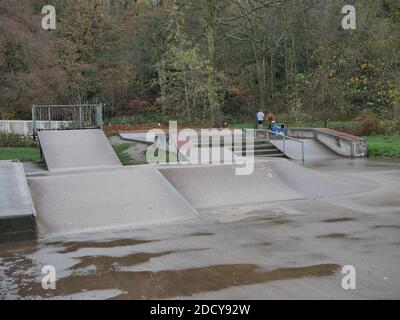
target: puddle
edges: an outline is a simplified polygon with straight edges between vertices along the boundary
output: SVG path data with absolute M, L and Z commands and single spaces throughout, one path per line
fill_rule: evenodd
M 167 252 L 155 253 L 138 253 L 122 257 L 102 256 L 86 256 L 79 258 L 80 262 L 72 266 L 69 270 L 75 270 L 85 268 L 92 266 L 96 266 L 96 268 L 100 268 L 101 271 L 107 271 L 111 270 L 116 269 L 116 266 L 128 267 L 143 263 L 148 261 L 152 258 L 159 257 L 171 254 L 177 252 L 171 251 Z
M 137 253 L 121 257 L 107 256 L 85 256 L 79 258 L 80 262 L 72 266 L 69 270 L 76 270 L 90 267 L 94 265 L 97 269 L 99 268 L 104 271 L 115 270 L 119 267 L 131 267 L 143 263 L 148 262 L 150 259 L 164 256 L 176 253 L 181 253 L 208 250 L 204 248 L 194 249 L 161 252 L 157 253 Z
M 39 241 L 35 240 L 31 240 L 33 241 L 23 241 L 8 243 L 1 243 L 0 246 L 0 257 L 5 254 L 7 255 L 8 254 L 14 252 L 18 252 L 26 254 L 30 254 L 37 251 L 39 249 L 40 245 Z
M 188 236 L 191 236 L 196 237 L 207 236 L 211 236 L 215 235 L 213 233 L 201 232 L 196 232 L 198 233 L 193 233 Z
M 258 244 L 260 246 L 270 246 L 273 244 L 270 242 L 263 242 Z
M 328 219 L 321 221 L 325 223 L 330 223 L 345 222 L 356 221 L 356 219 L 352 218 L 347 218 L 343 217 L 345 218 L 340 218 Z
M 374 229 L 400 229 L 400 225 L 377 225 L 375 226 L 371 227 Z
M 78 241 L 61 243 L 65 249 L 58 251 L 58 253 L 63 253 L 61 254 L 75 252 L 81 249 L 90 248 L 109 248 L 125 246 L 133 246 L 157 241 L 159 240 L 145 240 L 125 239 L 121 239 L 117 240 L 102 242 L 80 242 Z
M 278 225 L 282 225 L 291 223 L 291 220 L 283 219 L 279 219 L 275 220 L 272 220 L 271 223 Z
M 239 264 L 235 265 L 218 265 L 200 268 L 152 272 L 132 272 L 98 269 L 94 273 L 83 275 L 73 275 L 57 281 L 57 289 L 45 294 L 39 283 L 26 284 L 18 291 L 22 297 L 35 296 L 62 296 L 97 290 L 104 290 L 115 289 L 125 292 L 113 299 L 164 299 L 191 295 L 204 292 L 217 291 L 235 286 L 258 284 L 273 281 L 296 279 L 307 277 L 325 277 L 334 275 L 341 267 L 336 264 L 326 264 L 292 268 L 282 268 L 269 271 L 261 271 L 258 266 L 249 264 Z
M 347 237 L 347 235 L 346 234 L 338 233 L 332 233 L 334 234 L 330 234 L 317 236 L 317 238 L 321 238 L 338 239 L 346 239 Z

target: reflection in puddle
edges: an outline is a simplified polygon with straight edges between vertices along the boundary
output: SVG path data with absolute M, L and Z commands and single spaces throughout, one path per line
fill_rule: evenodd
M 70 295 L 86 291 L 115 289 L 125 292 L 114 298 L 119 299 L 162 299 L 183 296 L 190 296 L 197 293 L 215 291 L 235 286 L 258 284 L 273 281 L 295 279 L 306 277 L 321 277 L 334 275 L 341 266 L 334 264 L 327 264 L 293 268 L 282 268 L 270 271 L 262 271 L 256 265 L 238 264 L 236 265 L 218 265 L 200 268 L 152 272 L 148 271 L 136 272 L 131 272 L 112 270 L 96 265 L 96 272 L 84 275 L 74 275 L 57 280 L 57 290 L 51 291 L 50 296 L 59 296 Z M 22 297 L 33 296 L 41 296 L 45 294 L 37 282 L 20 287 L 19 293 Z M 97 263 L 102 261 L 91 261 Z M 110 260 L 105 262 L 109 264 Z
M 347 222 L 354 221 L 357 219 L 351 218 L 338 218 L 334 219 L 327 219 L 322 221 L 325 223 L 330 223 L 343 222 Z
M 375 226 L 371 227 L 374 229 L 400 229 L 400 225 L 377 225 Z
M 316 238 L 321 238 L 338 239 L 346 239 L 347 237 L 347 235 L 346 234 L 338 233 L 332 233 L 334 234 L 321 235 Z
M 75 252 L 81 249 L 90 248 L 111 248 L 123 246 L 133 246 L 157 241 L 159 240 L 145 240 L 125 239 L 120 239 L 116 240 L 103 242 L 84 242 L 86 241 L 79 242 L 79 241 L 60 243 L 66 248 L 58 252 L 60 253 L 68 253 Z

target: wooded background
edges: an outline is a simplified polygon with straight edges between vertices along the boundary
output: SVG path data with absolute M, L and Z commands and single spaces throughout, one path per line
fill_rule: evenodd
M 362 114 L 372 114 L 382 119 L 394 119 L 400 104 L 400 0 L 334 0 L 330 1 L 300 0 L 154 0 L 150 1 L 119 0 L 0 0 L 0 119 L 29 119 L 31 104 L 97 103 L 106 103 L 108 118 L 148 122 L 162 122 L 174 118 L 188 123 L 217 125 L 224 121 L 253 121 L 255 112 L 260 109 L 288 116 L 298 123 L 317 120 L 351 120 Z M 41 8 L 48 4 L 55 6 L 57 13 L 57 30 L 47 31 L 41 29 Z M 344 30 L 341 25 L 342 7 L 348 3 L 357 8 L 357 30 Z

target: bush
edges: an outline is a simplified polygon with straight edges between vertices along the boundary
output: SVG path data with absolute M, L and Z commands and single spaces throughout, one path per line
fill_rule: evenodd
M 383 134 L 385 130 L 384 126 L 381 123 L 377 115 L 373 112 L 369 110 L 365 110 L 357 119 L 357 122 L 355 127 L 355 131 L 356 135 L 363 136 L 367 136 L 375 134 Z
M 37 145 L 31 136 L 27 136 L 19 135 L 14 134 L 0 133 L 0 147 L 34 147 Z

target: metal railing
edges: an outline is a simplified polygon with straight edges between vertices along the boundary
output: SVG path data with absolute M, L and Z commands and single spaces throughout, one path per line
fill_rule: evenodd
M 254 140 L 256 141 L 260 136 L 264 136 L 267 141 L 271 142 L 272 138 L 282 139 L 282 150 L 283 154 L 287 156 L 286 142 L 287 140 L 291 140 L 297 142 L 301 145 L 301 150 L 302 160 L 304 163 L 305 159 L 304 141 L 296 138 L 290 137 L 284 134 L 280 134 L 267 129 L 250 129 L 250 130 L 254 131 Z M 249 130 L 249 129 L 244 129 L 244 133 L 246 137 L 246 131 Z
M 103 104 L 84 104 L 80 105 L 32 105 L 33 136 L 37 135 L 38 128 L 37 124 L 39 121 L 43 122 L 47 122 L 47 127 L 39 129 L 42 130 L 78 129 L 99 128 L 103 127 Z M 55 123 L 61 123 L 65 124 L 61 127 L 58 125 L 54 126 Z

